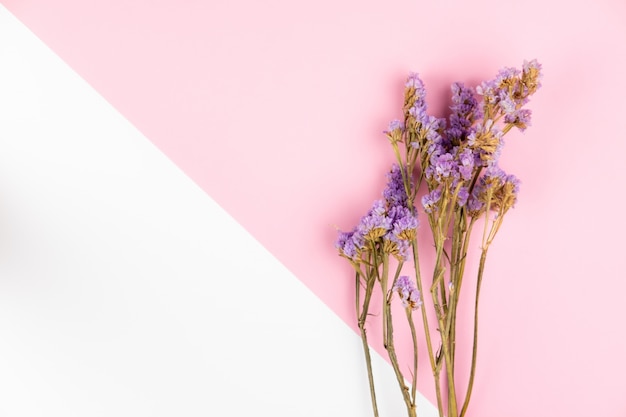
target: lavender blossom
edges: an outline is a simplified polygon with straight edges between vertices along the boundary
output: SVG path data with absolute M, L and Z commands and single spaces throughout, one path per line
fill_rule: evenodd
M 487 168 L 484 175 L 481 179 L 481 183 L 486 187 L 493 186 L 500 186 L 506 179 L 506 173 L 500 168 L 496 164 Z
M 480 216 L 485 208 L 485 205 L 481 198 L 483 194 L 482 188 L 481 188 L 480 184 L 477 184 L 473 191 L 469 196 L 467 202 L 467 207 L 468 213 L 470 217 L 476 217 Z
M 402 140 L 402 136 L 404 132 L 404 123 L 398 120 L 394 120 L 389 123 L 389 128 L 382 132 L 387 135 L 387 136 L 392 143 L 398 142 Z
M 510 85 L 516 83 L 517 79 L 520 74 L 519 70 L 513 67 L 503 67 L 498 73 L 495 80 L 495 84 L 500 88 L 505 85 Z
M 474 190 L 475 197 L 473 196 L 475 200 L 478 200 L 485 204 L 489 203 L 490 210 L 497 211 L 503 213 L 514 206 L 517 200 L 517 196 L 519 191 L 519 181 L 514 175 L 508 175 L 497 166 L 490 166 L 486 171 L 484 176 L 480 180 Z M 471 201 L 471 204 L 479 205 Z
M 521 78 L 521 82 L 524 88 L 523 92 L 525 97 L 532 95 L 537 89 L 541 87 L 540 79 L 541 79 L 543 75 L 541 72 L 542 65 L 538 63 L 538 60 L 534 59 L 530 61 L 524 61 L 522 73 Z
M 459 152 L 457 157 L 458 161 L 458 169 L 459 173 L 463 180 L 469 181 L 472 178 L 475 164 L 476 158 L 474 154 L 470 148 L 466 148 Z
M 427 106 L 425 100 L 426 92 L 424 84 L 417 73 L 410 73 L 405 84 L 405 118 L 409 113 L 412 117 L 420 121 L 424 115 L 426 115 Z
M 382 200 L 376 200 L 372 205 L 372 206 L 369 211 L 368 210 L 367 216 L 373 215 L 380 216 L 384 216 L 386 213 L 386 206 L 384 201 Z
M 504 120 L 506 124 L 507 123 L 513 124 L 516 127 L 521 131 L 523 131 L 530 125 L 531 115 L 531 110 L 527 109 L 520 109 L 506 115 Z
M 366 240 L 375 241 L 386 234 L 391 228 L 391 219 L 385 214 L 384 204 L 381 200 L 377 200 L 374 204 L 368 215 L 364 216 L 357 227 L 358 232 L 360 232 Z
M 341 255 L 355 262 L 359 260 L 362 252 L 365 248 L 364 240 L 362 235 L 356 228 L 350 232 L 345 232 L 339 231 L 335 246 Z
M 516 194 L 518 194 L 521 181 L 515 176 L 511 174 L 510 174 L 506 176 L 505 183 L 510 183 L 512 186 L 512 191 Z
M 445 153 L 441 154 L 432 154 L 429 165 L 425 172 L 427 178 L 432 179 L 439 183 L 443 183 L 446 179 L 458 177 L 458 171 L 456 162 L 453 155 L 449 153 Z
M 412 240 L 415 236 L 416 231 L 418 224 L 418 220 L 407 207 L 400 206 L 394 206 L 389 210 L 389 215 L 393 220 L 392 230 L 391 231 L 394 236 L 401 240 Z
M 403 131 L 404 129 L 404 125 L 401 121 L 397 120 L 394 120 L 389 123 L 389 125 L 388 130 L 383 133 L 387 133 L 395 131 Z
M 457 145 L 464 141 L 471 131 L 471 127 L 473 122 L 479 115 L 478 103 L 474 95 L 474 89 L 466 87 L 461 83 L 454 83 L 451 85 L 452 95 L 452 100 L 453 104 L 450 108 L 452 112 L 449 118 L 450 123 L 446 133 L 451 143 Z
M 505 115 L 510 115 L 514 113 L 517 109 L 517 103 L 513 99 L 510 94 L 505 91 L 501 91 L 500 94 L 499 106 Z
M 412 72 L 409 75 L 405 84 L 406 90 L 412 90 L 415 95 L 417 100 L 423 100 L 426 94 L 425 86 L 418 73 Z
M 401 170 L 398 165 L 394 164 L 391 170 L 387 175 L 388 182 L 386 187 L 383 192 L 383 197 L 389 206 L 395 206 L 397 205 L 406 207 L 408 203 L 408 199 Z M 412 181 L 410 181 L 410 187 L 413 187 Z
M 439 131 L 445 126 L 445 120 L 427 115 L 427 105 L 425 100 L 426 92 L 423 83 L 417 73 L 411 73 L 405 85 L 405 101 L 404 106 L 406 125 L 405 127 L 410 141 L 409 145 L 414 148 L 418 148 L 422 145 L 420 142 L 425 140 L 431 142 L 439 141 L 441 139 Z
M 410 242 L 407 240 L 398 238 L 394 233 L 390 232 L 384 236 L 383 241 L 383 252 L 391 254 L 395 256 L 397 260 L 403 262 L 408 260 L 409 251 L 410 247 Z
M 438 188 L 431 191 L 430 193 L 426 194 L 422 197 L 422 204 L 424 208 L 427 213 L 431 213 L 436 210 L 436 206 L 441 197 L 441 189 Z
M 457 197 L 457 202 L 458 206 L 462 207 L 467 203 L 469 196 L 468 188 L 466 187 L 461 187 L 459 190 Z
M 497 84 L 493 79 L 489 81 L 483 81 L 480 85 L 476 87 L 477 94 L 482 96 L 484 105 L 496 104 L 499 98 L 499 93 L 498 89 Z
M 397 280 L 392 289 L 393 291 L 397 291 L 400 297 L 402 304 L 405 308 L 410 308 L 413 310 L 417 310 L 422 304 L 420 293 L 411 279 L 407 276 L 400 276 Z
M 482 162 L 483 166 L 493 165 L 497 162 L 502 144 L 502 139 L 504 132 L 495 124 L 493 120 L 489 119 L 485 121 L 484 126 L 479 126 L 476 131 L 471 133 L 468 137 L 467 143 L 472 150 L 476 152 Z
M 514 207 L 515 203 L 517 202 L 517 198 L 519 191 L 519 187 L 520 181 L 513 175 L 506 175 L 500 188 L 495 192 L 493 204 L 495 209 L 503 213 Z

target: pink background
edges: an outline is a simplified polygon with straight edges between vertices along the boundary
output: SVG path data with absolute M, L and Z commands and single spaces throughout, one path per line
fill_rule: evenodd
M 389 120 L 399 116 L 403 81 L 409 70 L 420 71 L 429 91 L 428 102 L 436 116 L 444 114 L 450 81 L 473 83 L 492 77 L 501 66 L 520 66 L 524 59 L 537 58 L 544 66 L 543 87 L 532 101 L 533 125 L 525 134 L 510 134 L 502 166 L 523 179 L 521 201 L 509 216 L 492 250 L 483 293 L 479 368 L 470 416 L 626 416 L 623 375 L 626 370 L 624 325 L 626 276 L 622 269 L 624 225 L 619 216 L 622 201 L 624 134 L 620 123 L 626 113 L 623 76 L 626 72 L 626 4 L 621 1 L 586 2 L 546 1 L 327 1 L 307 2 L 277 1 L 182 1 L 0 1 L 66 61 L 350 325 L 354 323 L 351 270 L 333 250 L 334 227 L 350 228 L 379 194 L 392 156 L 382 132 Z M 426 372 L 421 390 L 433 398 Z

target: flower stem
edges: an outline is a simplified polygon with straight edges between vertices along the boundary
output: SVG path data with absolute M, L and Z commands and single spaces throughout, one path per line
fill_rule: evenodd
M 417 238 L 415 238 L 412 243 L 413 255 L 417 287 L 422 297 L 423 303 L 421 309 L 420 307 L 421 312 L 429 359 L 431 365 L 431 369 L 433 373 L 437 401 L 437 405 L 439 413 L 439 417 L 443 417 L 443 407 L 440 383 L 439 380 L 439 372 L 432 345 L 432 341 L 430 333 L 430 329 L 424 303 L 423 288 L 420 269 Z
M 410 327 L 413 345 L 413 371 L 411 395 L 414 404 L 416 397 L 417 375 L 418 369 L 418 351 L 417 336 L 415 327 L 414 322 L 412 316 L 412 312 L 411 308 L 406 308 L 406 314 L 408 322 Z
M 452 358 L 450 354 L 451 341 L 446 333 L 445 318 L 447 313 L 442 305 L 442 300 L 445 299 L 445 294 L 439 294 L 439 284 L 443 279 L 445 272 L 445 268 L 443 265 L 443 248 L 445 237 L 442 231 L 440 222 L 438 222 L 438 228 L 432 232 L 435 236 L 436 252 L 435 272 L 434 270 L 433 282 L 431 286 L 431 294 L 440 332 L 442 347 L 442 352 L 445 363 L 448 391 L 448 416 L 453 417 L 457 417 L 457 403 Z
M 363 305 L 363 311 L 360 313 L 360 273 L 357 271 L 356 278 L 356 288 L 357 310 L 358 325 L 360 332 L 366 363 L 373 412 L 375 417 L 379 417 L 378 409 L 377 405 L 371 360 L 371 357 L 366 332 L 365 323 L 368 312 L 374 281 L 373 277 L 367 280 L 365 299 Z
M 467 391 L 461 412 L 460 417 L 464 416 L 467 410 L 471 396 L 474 381 L 477 358 L 478 327 L 478 309 L 480 292 L 481 286 L 487 254 L 488 247 L 482 249 L 479 267 L 477 282 L 475 303 L 474 322 L 472 357 L 470 375 Z
M 381 287 L 383 295 L 383 330 L 384 346 L 388 353 L 390 360 L 404 399 L 409 417 L 416 417 L 416 412 L 415 405 L 410 396 L 409 389 L 404 382 L 404 378 L 400 369 L 393 340 L 393 327 L 391 311 L 390 307 L 391 303 L 391 295 L 388 290 L 388 274 L 389 264 L 388 256 L 383 256 L 383 270 L 381 278 Z

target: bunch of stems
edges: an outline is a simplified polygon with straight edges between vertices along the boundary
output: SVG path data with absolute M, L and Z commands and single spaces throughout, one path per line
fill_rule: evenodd
M 484 197 L 485 208 L 474 213 L 465 205 L 457 205 L 461 184 L 450 181 L 437 184 L 442 193 L 438 206 L 427 214 L 435 251 L 435 260 L 432 278 L 427 288 L 420 269 L 418 242 L 416 235 L 411 241 L 415 277 L 419 294 L 430 294 L 430 301 L 435 313 L 438 340 L 433 341 L 426 309 L 421 307 L 421 320 L 426 342 L 428 356 L 434 381 L 439 415 L 463 417 L 467 412 L 475 379 L 478 343 L 479 298 L 488 251 L 502 223 L 504 215 L 512 204 L 494 203 L 495 187 L 488 188 Z M 393 297 L 393 288 L 403 266 L 403 262 L 399 262 L 393 274 L 393 283 L 389 284 L 389 254 L 384 251 L 381 244 L 371 243 L 368 261 L 355 265 L 357 269 L 357 316 L 366 358 L 374 415 L 378 416 L 374 385 L 367 339 L 366 325 L 372 293 L 378 283 L 383 295 L 382 318 L 383 342 L 397 379 L 409 417 L 416 417 L 416 396 L 418 353 L 417 335 L 412 308 L 406 307 L 406 319 L 411 332 L 413 347 L 413 363 L 410 387 L 405 381 L 394 346 L 391 304 Z M 455 375 L 457 315 L 472 232 L 477 221 L 482 218 L 483 222 L 480 257 L 476 281 L 473 328 L 472 355 L 469 380 L 462 401 L 457 388 Z M 391 141 L 398 163 L 401 168 L 406 193 L 409 198 L 409 207 L 413 207 L 417 191 L 425 178 L 424 173 L 429 161 L 428 155 L 418 150 L 429 148 L 425 135 L 420 136 L 421 143 L 419 147 L 406 146 L 401 150 L 399 144 L 406 141 Z M 478 167 L 469 183 L 471 193 L 483 169 Z M 417 184 L 412 187 L 414 171 L 419 171 Z M 436 184 L 428 184 L 431 191 Z M 490 215 L 495 207 L 495 216 Z M 364 288 L 364 298 L 360 296 Z
M 400 173 L 405 196 L 403 203 L 417 219 L 415 201 L 420 188 L 426 188 L 428 194 L 422 199 L 435 253 L 431 279 L 424 279 L 420 265 L 417 232 L 402 234 L 402 241 L 383 238 L 390 225 L 367 223 L 363 228 L 368 231 L 353 241 L 349 250 L 338 244 L 340 254 L 350 260 L 356 272 L 356 315 L 365 356 L 374 417 L 379 416 L 367 334 L 373 292 L 378 289 L 382 295 L 382 332 L 383 344 L 395 374 L 409 417 L 417 417 L 416 399 L 418 374 L 418 336 L 415 312 L 418 308 L 436 395 L 439 416 L 464 417 L 467 413 L 475 381 L 478 343 L 479 303 L 488 252 L 507 212 L 516 203 L 518 179 L 502 172 L 496 165 L 504 136 L 514 127 L 524 130 L 530 121 L 530 111 L 523 109 L 529 98 L 539 87 L 540 65 L 535 61 L 525 62 L 523 72 L 508 68 L 502 69 L 495 81 L 481 84 L 480 93 L 484 96 L 480 108 L 471 91 L 460 84 L 453 85 L 455 119 L 450 120 L 456 129 L 446 130 L 441 120 L 426 116 L 423 85 L 414 73 L 406 84 L 403 122 L 393 121 L 387 133 Z M 458 308 L 462 296 L 473 231 L 480 229 L 480 253 L 476 275 L 473 308 L 473 332 L 469 379 L 457 387 L 456 369 Z M 396 351 L 392 307 L 396 289 L 405 307 L 406 322 L 411 334 L 413 353 L 409 379 L 404 376 Z M 405 263 L 412 259 L 418 302 L 413 298 L 407 302 L 410 289 L 397 287 Z M 435 322 L 430 324 L 426 306 L 433 309 Z M 353 234 L 345 234 L 344 239 L 353 238 Z M 404 251 L 398 248 L 407 244 Z

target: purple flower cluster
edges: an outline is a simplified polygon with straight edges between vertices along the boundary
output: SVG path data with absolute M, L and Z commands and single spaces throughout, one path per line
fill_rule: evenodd
M 413 119 L 417 120 L 418 132 L 417 137 L 422 138 L 420 146 L 424 145 L 422 160 L 429 191 L 422 199 L 422 204 L 428 214 L 436 211 L 442 195 L 453 196 L 458 207 L 468 206 L 470 212 L 480 212 L 481 201 L 485 196 L 483 181 L 476 181 L 482 173 L 487 182 L 499 168 L 497 164 L 503 145 L 503 135 L 515 126 L 522 131 L 530 124 L 531 112 L 523 107 L 540 85 L 541 67 L 537 60 L 524 63 L 523 69 L 502 68 L 493 80 L 484 82 L 475 90 L 460 83 L 451 84 L 452 102 L 448 126 L 444 129 L 444 121 L 426 116 L 426 104 L 424 100 L 410 100 L 413 95 L 425 96 L 423 85 L 416 74 L 410 74 L 405 95 L 406 126 L 410 126 Z M 500 182 L 512 195 L 496 206 L 509 206 L 515 199 L 518 187 L 517 182 L 508 177 Z M 430 134 L 420 134 L 426 128 Z M 406 110 L 407 103 L 412 106 Z
M 484 123 L 476 127 L 474 131 L 469 134 L 467 138 L 467 145 L 474 152 L 478 165 L 485 166 L 493 165 L 498 161 L 503 144 L 503 140 L 502 140 L 504 133 L 494 121 L 488 118 Z
M 422 304 L 420 293 L 415 286 L 412 280 L 407 276 L 400 276 L 395 283 L 392 289 L 393 291 L 397 291 L 400 297 L 402 304 L 405 308 L 410 308 L 414 310 L 418 309 Z
M 484 211 L 489 196 L 492 197 L 489 199 L 490 209 L 504 213 L 515 204 L 519 190 L 520 181 L 513 175 L 508 175 L 496 165 L 488 168 L 474 188 L 468 202 L 468 208 L 470 215 L 474 216 L 478 215 Z
M 398 120 L 391 121 L 387 130 L 383 131 L 387 136 L 392 143 L 400 142 L 404 133 L 405 129 L 404 123 Z
M 405 83 L 404 121 L 393 120 L 385 133 L 393 144 L 404 141 L 408 155 L 412 155 L 411 163 L 421 164 L 429 191 L 420 201 L 428 214 L 435 214 L 443 204 L 451 202 L 471 216 L 478 216 L 488 206 L 495 211 L 506 211 L 515 204 L 520 183 L 513 175 L 507 175 L 497 167 L 503 143 L 503 137 L 513 126 L 523 131 L 530 124 L 531 112 L 524 108 L 530 97 L 540 86 L 541 65 L 535 60 L 524 63 L 522 70 L 507 67 L 500 70 L 494 79 L 484 82 L 475 89 L 459 83 L 451 84 L 452 104 L 447 128 L 446 121 L 427 114 L 426 89 L 418 74 L 412 72 Z M 410 208 L 406 188 L 413 189 L 412 179 L 403 176 L 408 170 L 395 165 L 388 174 L 388 181 L 382 200 L 377 201 L 351 232 L 339 232 L 336 246 L 341 255 L 357 263 L 370 250 L 381 250 L 403 260 L 407 258 L 411 240 L 415 237 L 417 222 L 414 206 Z
M 531 111 L 522 107 L 528 102 L 530 96 L 541 86 L 540 82 L 541 76 L 541 65 L 535 60 L 524 62 L 522 72 L 514 68 L 504 68 L 497 74 L 496 78 L 490 81 L 484 82 L 477 88 L 477 93 L 483 96 L 483 111 L 492 117 L 498 109 L 504 116 L 504 122 L 516 127 L 523 132 L 530 124 L 531 116 Z
M 408 135 L 407 147 L 420 148 L 426 143 L 438 142 L 441 138 L 440 132 L 442 131 L 445 125 L 445 121 L 427 114 L 427 105 L 425 100 L 426 92 L 424 84 L 417 73 L 411 73 L 409 76 L 405 85 L 405 101 L 404 105 L 405 117 L 404 127 Z
M 476 119 L 480 118 L 481 114 L 473 89 L 465 86 L 461 83 L 456 82 L 451 85 L 453 105 L 450 107 L 451 111 L 449 119 L 449 126 L 446 130 L 445 133 L 451 143 L 457 145 L 465 141 L 467 137 L 473 130 L 472 125 Z
M 350 232 L 346 232 L 338 231 L 338 237 L 335 243 L 335 247 L 341 255 L 351 260 L 356 261 L 360 259 L 362 252 L 365 248 L 365 243 L 362 235 L 357 232 L 357 227 Z
M 335 246 L 340 254 L 356 262 L 360 261 L 362 254 L 373 248 L 379 248 L 385 252 L 392 254 L 400 260 L 407 260 L 411 241 L 415 236 L 418 221 L 413 212 L 408 206 L 408 200 L 401 171 L 398 166 L 394 166 L 388 176 L 387 186 L 383 192 L 384 199 L 375 201 L 372 207 L 351 232 L 339 232 Z
M 407 206 L 408 202 L 408 198 L 405 187 L 404 180 L 400 167 L 394 164 L 391 170 L 387 175 L 387 185 L 383 192 L 383 197 L 389 206 Z M 413 183 L 412 178 L 409 178 L 409 187 L 413 189 Z

